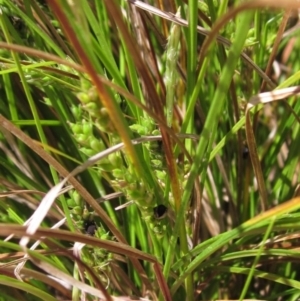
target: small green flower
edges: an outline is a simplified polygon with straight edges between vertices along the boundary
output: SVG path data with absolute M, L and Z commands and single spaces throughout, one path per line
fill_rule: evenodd
M 90 102 L 89 95 L 87 93 L 83 92 L 79 92 L 78 94 L 77 92 L 77 96 L 80 101 L 84 104 L 86 104 Z
M 79 216 L 82 215 L 83 211 L 82 207 L 78 206 L 76 206 L 71 210 L 72 212 L 72 214 L 79 215 Z

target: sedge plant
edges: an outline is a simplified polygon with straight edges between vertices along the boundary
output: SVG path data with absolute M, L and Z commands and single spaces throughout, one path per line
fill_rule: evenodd
M 0 237 L 1 258 L 0 269 L 0 300 L 246 300 L 299 300 L 300 278 L 298 266 L 300 190 L 299 134 L 300 126 L 299 79 L 298 2 L 293 0 L 279 1 L 262 0 L 248 1 L 194 1 L 83 0 L 79 1 L 1 0 L 0 5 L 0 94 Z

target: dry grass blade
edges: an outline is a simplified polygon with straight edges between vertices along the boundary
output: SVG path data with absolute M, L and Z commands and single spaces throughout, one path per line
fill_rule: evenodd
M 0 193 L 0 198 L 6 197 L 12 195 L 24 194 L 26 193 L 31 194 L 29 193 L 35 194 L 44 195 L 44 193 L 36 190 L 11 190 L 13 191 L 1 192 Z
M 166 301 L 172 301 L 172 297 L 166 281 L 164 278 L 163 274 L 162 274 L 160 266 L 159 267 L 158 263 L 154 263 L 154 269 L 156 274 L 158 278 L 157 280 L 161 290 L 163 294 Z
M 274 90 L 275 91 L 261 93 L 257 95 L 251 97 L 247 106 L 247 110 L 251 109 L 252 107 L 257 105 L 260 104 L 264 104 L 284 99 L 291 96 L 300 94 L 300 86 L 293 86 L 295 87 L 291 87 L 282 89 Z
M 252 126 L 251 121 L 250 111 L 246 111 L 246 131 L 247 143 L 249 150 L 252 165 L 256 178 L 260 195 L 261 201 L 261 210 L 264 211 L 268 208 L 267 196 L 267 192 L 264 179 L 260 162 L 257 150 L 255 138 Z
M 19 275 L 25 264 L 27 259 L 28 259 L 28 255 L 26 253 L 24 256 L 24 261 L 20 262 L 16 267 L 15 269 L 15 273 L 16 277 L 22 280 Z M 26 246 L 29 240 L 27 236 L 21 238 L 20 245 L 25 249 Z M 52 227 L 52 229 L 57 229 L 65 223 L 66 219 L 67 218 L 64 218 L 61 220 Z M 40 241 L 38 239 L 30 248 L 30 250 L 34 250 L 40 245 Z M 36 220 L 33 215 L 31 218 L 33 221 L 32 225 L 34 225 L 34 221 Z M 29 228 L 31 225 L 29 220 L 29 222 Z

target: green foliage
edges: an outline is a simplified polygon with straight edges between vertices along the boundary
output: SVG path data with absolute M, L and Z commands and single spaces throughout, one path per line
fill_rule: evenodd
M 85 293 L 88 300 L 134 295 L 155 300 L 225 300 L 240 299 L 298 300 L 300 284 L 298 244 L 300 163 L 299 158 L 300 104 L 296 96 L 299 90 L 281 94 L 299 82 L 299 42 L 294 38 L 300 17 L 292 10 L 289 15 L 282 9 L 298 9 L 300 5 L 291 0 L 286 0 L 286 6 L 275 1 L 268 10 L 258 1 L 236 3 L 235 9 L 231 1 L 164 1 L 164 7 L 159 7 L 156 1 L 73 1 L 1 0 L 0 5 L 0 196 L 0 247 L 1 253 L 0 300 L 49 300 L 64 299 L 81 300 Z M 23 243 L 30 235 L 30 244 Z M 272 90 L 272 95 L 260 94 Z M 169 13 L 160 14 L 158 8 Z

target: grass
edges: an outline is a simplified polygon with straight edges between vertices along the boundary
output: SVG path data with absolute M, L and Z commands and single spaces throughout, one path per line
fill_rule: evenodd
M 0 93 L 0 249 L 0 300 L 279 300 L 300 300 L 299 251 L 300 167 L 299 156 L 300 104 L 297 97 L 299 93 L 299 53 L 297 1 L 218 1 L 98 1 L 75 1 L 1 0 L 0 5 L 1 48 Z

